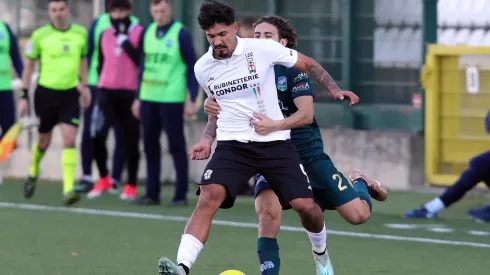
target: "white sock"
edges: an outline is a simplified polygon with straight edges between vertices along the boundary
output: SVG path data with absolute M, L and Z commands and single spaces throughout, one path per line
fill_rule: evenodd
M 424 205 L 425 208 L 431 213 L 436 213 L 444 209 L 445 207 L 444 203 L 442 201 L 439 197 L 437 197 Z
M 182 237 L 177 256 L 177 263 L 185 265 L 190 270 L 192 266 L 195 262 L 199 254 L 203 248 L 203 244 L 199 240 L 193 236 L 189 234 L 184 234 Z
M 315 252 L 320 254 L 321 253 L 325 252 L 326 248 L 327 235 L 326 231 L 326 227 L 325 224 L 322 230 L 322 231 L 318 233 L 314 233 L 307 231 L 307 233 L 309 237 L 312 244 L 313 250 Z
M 90 182 L 94 181 L 92 179 L 92 176 L 90 175 L 83 175 L 82 180 Z

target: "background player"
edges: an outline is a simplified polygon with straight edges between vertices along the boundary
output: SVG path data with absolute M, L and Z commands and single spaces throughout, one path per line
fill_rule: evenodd
M 179 267 L 166 258 L 162 258 L 159 263 L 160 274 L 188 274 L 208 236 L 211 222 L 218 208 L 229 208 L 233 206 L 239 184 L 247 180 L 258 171 L 270 176 L 271 186 L 278 195 L 283 207 L 292 207 L 297 211 L 312 243 L 315 260 L 324 273 L 332 269 L 326 248 L 326 231 L 321 210 L 312 199 L 312 193 L 298 155 L 289 140 L 289 130 L 279 131 L 266 136 L 257 135 L 250 124 L 253 111 L 257 110 L 276 119 L 282 119 L 275 86 L 273 65 L 278 64 L 296 68 L 309 73 L 314 79 L 328 88 L 336 99 L 341 99 L 353 93 L 342 91 L 334 85 L 333 79 L 317 62 L 291 49 L 287 49 L 275 41 L 237 38 L 237 24 L 234 19 L 234 9 L 217 1 L 202 4 L 198 20 L 211 45 L 209 51 L 195 64 L 196 79 L 208 94 L 215 94 L 223 109 L 218 122 L 218 146 L 203 175 L 200 187 L 201 193 L 195 210 L 187 225 L 177 256 Z M 194 146 L 190 154 L 194 160 L 209 157 L 216 130 L 216 120 L 211 117 L 203 137 L 199 143 Z
M 100 15 L 92 24 L 89 29 L 88 40 L 88 53 L 87 57 L 89 64 L 89 69 L 88 82 L 92 95 L 92 101 L 90 106 L 84 112 L 82 133 L 81 150 L 81 155 L 83 176 L 79 183 L 75 187 L 76 192 L 88 192 L 93 188 L 92 169 L 92 162 L 94 155 L 93 153 L 92 138 L 90 133 L 94 103 L 96 97 L 97 85 L 99 78 L 99 55 L 100 37 L 103 32 L 112 26 L 109 11 L 109 1 L 106 1 L 105 7 L 106 12 Z M 123 135 L 120 122 L 118 119 L 114 125 L 115 146 L 112 161 L 112 182 L 114 187 L 118 187 L 122 175 L 124 163 L 124 154 L 122 141 Z M 139 19 L 131 14 L 130 18 L 131 22 L 138 23 Z
M 253 122 L 256 126 L 257 131 L 264 133 L 277 130 L 277 126 L 282 122 L 286 124 L 283 128 L 296 128 L 291 131 L 292 140 L 301 158 L 312 187 L 315 199 L 322 209 L 336 209 L 343 216 L 345 220 L 353 224 L 363 223 L 369 219 L 371 208 L 371 202 L 368 189 L 375 195 L 376 190 L 367 186 L 375 184 L 370 178 L 363 179 L 361 172 L 353 172 L 350 177 L 354 179 L 351 187 L 348 181 L 335 167 L 328 155 L 324 153 L 322 137 L 314 116 L 313 93 L 308 75 L 292 68 L 276 65 L 275 70 L 277 91 L 284 117 L 288 117 L 285 121 L 275 121 L 258 114 L 262 118 L 262 122 Z M 264 274 L 279 274 L 280 263 L 278 246 L 276 238 L 280 228 L 282 210 L 277 197 L 268 185 L 263 176 L 258 175 L 256 187 L 256 210 L 259 217 L 259 227 L 258 252 L 261 265 L 265 265 L 265 262 L 272 262 L 275 268 L 264 270 Z M 255 24 L 255 37 L 274 40 L 289 48 L 296 48 L 296 33 L 287 19 L 276 16 L 266 16 L 259 19 Z M 219 105 L 213 100 L 205 100 L 205 111 L 210 115 L 218 116 Z M 376 185 L 376 189 L 385 192 L 381 189 Z M 381 198 L 385 199 L 385 193 Z
M 147 171 L 146 194 L 135 202 L 141 205 L 160 204 L 160 197 L 161 185 L 160 181 L 161 167 L 161 155 L 160 138 L 162 130 L 166 130 L 170 152 L 172 156 L 176 172 L 175 193 L 173 199 L 166 205 L 173 206 L 187 206 L 187 194 L 189 183 L 189 163 L 184 132 L 184 115 L 189 118 L 196 113 L 197 109 L 195 103 L 199 88 L 193 70 L 197 58 L 193 46 L 191 34 L 181 23 L 172 19 L 173 11 L 169 0 L 152 0 L 151 11 L 154 22 L 146 29 L 140 48 L 145 56 L 142 71 L 142 77 L 138 97 L 133 104 L 133 113 L 137 118 L 141 118 Z M 185 104 L 188 89 L 190 101 Z
M 50 0 L 48 6 L 49 16 L 51 23 L 34 31 L 25 49 L 27 61 L 23 76 L 23 88 L 28 90 L 32 73 L 37 60 L 39 60 L 40 69 L 38 83 L 35 93 L 34 102 L 36 115 L 39 119 L 39 140 L 33 149 L 32 164 L 28 178 L 24 185 L 24 196 L 29 199 L 34 193 L 39 171 L 39 165 L 50 143 L 53 129 L 56 125 L 60 125 L 64 148 L 62 154 L 63 184 L 64 203 L 69 205 L 79 200 L 80 196 L 73 192 L 78 155 L 75 146 L 75 142 L 80 116 L 80 106 L 79 99 L 81 94 L 83 107 L 88 107 L 91 100 L 91 95 L 87 85 L 87 31 L 83 26 L 69 23 L 69 10 L 67 0 Z M 25 114 L 28 110 L 28 93 L 24 93 L 23 97 L 19 103 L 19 114 Z

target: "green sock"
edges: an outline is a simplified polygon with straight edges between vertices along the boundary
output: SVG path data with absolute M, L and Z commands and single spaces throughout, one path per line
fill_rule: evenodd
M 280 267 L 279 247 L 276 238 L 259 237 L 257 243 L 257 248 L 260 264 L 261 275 L 279 275 Z
M 45 151 L 41 151 L 39 148 L 38 144 L 35 144 L 33 147 L 32 161 L 29 174 L 32 177 L 37 178 L 39 174 L 40 163 L 45 154 Z
M 354 190 L 357 192 L 360 199 L 366 201 L 368 204 L 370 208 L 370 211 L 372 211 L 372 204 L 371 197 L 369 194 L 367 184 L 364 179 L 360 178 L 354 181 L 352 185 L 353 185 Z
M 63 194 L 67 194 L 73 191 L 75 181 L 75 177 L 77 162 L 78 155 L 77 154 L 77 150 L 74 148 L 65 148 L 63 149 L 62 158 L 63 181 Z

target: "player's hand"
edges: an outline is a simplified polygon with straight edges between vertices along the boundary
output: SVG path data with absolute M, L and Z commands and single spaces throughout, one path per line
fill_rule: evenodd
M 254 113 L 252 118 L 251 121 L 252 126 L 254 127 L 256 132 L 260 135 L 267 135 L 280 129 L 280 121 L 278 120 L 274 120 L 263 114 L 259 113 Z
M 192 160 L 204 160 L 209 158 L 211 154 L 211 146 L 212 144 L 206 141 L 201 140 L 201 141 L 194 145 L 191 149 L 189 153 L 189 155 Z
M 29 107 L 29 103 L 28 99 L 22 98 L 24 99 L 20 99 L 20 101 L 18 103 L 18 109 L 17 107 L 19 117 L 21 117 L 27 114 L 28 114 Z
M 92 96 L 90 90 L 87 86 L 79 85 L 77 88 L 81 96 L 82 107 L 86 109 L 89 108 L 92 102 Z
M 186 104 L 185 108 L 184 113 L 185 118 L 190 118 L 197 113 L 197 108 L 195 103 L 188 101 Z
M 219 115 L 220 107 L 216 100 L 214 96 L 211 96 L 206 99 L 204 103 L 204 112 L 209 116 L 215 116 L 217 117 Z
M 141 103 L 141 101 L 137 99 L 135 100 L 134 100 L 132 105 L 131 107 L 131 111 L 134 117 L 138 119 L 140 119 L 140 115 Z
M 341 91 L 334 94 L 334 98 L 338 100 L 342 100 L 346 97 L 350 98 L 350 102 L 349 107 L 358 103 L 360 99 L 359 98 L 356 94 L 350 91 Z

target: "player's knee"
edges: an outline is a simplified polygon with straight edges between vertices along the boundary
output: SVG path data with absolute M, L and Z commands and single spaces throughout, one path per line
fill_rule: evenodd
M 44 134 L 44 133 L 39 135 L 38 146 L 39 149 L 44 151 L 45 150 L 49 147 L 51 139 L 51 134 Z
M 319 212 L 321 216 L 321 211 L 317 204 L 315 203 L 313 199 L 309 198 L 300 198 L 294 200 L 290 202 L 291 207 L 301 216 L 307 216 L 312 217 L 317 216 Z
M 363 208 L 355 209 L 355 211 L 353 211 L 346 216 L 345 219 L 345 220 L 351 224 L 355 225 L 359 225 L 364 223 L 368 221 L 371 215 L 370 210 L 369 212 L 369 207 L 365 208 L 367 209 Z
M 208 185 L 201 185 L 200 187 L 201 191 L 197 205 L 197 208 L 203 209 L 214 210 L 218 209 L 226 198 L 227 195 L 224 186 L 216 184 L 210 184 Z

